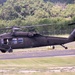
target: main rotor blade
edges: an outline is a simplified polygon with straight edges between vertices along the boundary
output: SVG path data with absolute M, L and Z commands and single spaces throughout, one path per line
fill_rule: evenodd
M 51 26 L 51 24 L 43 24 L 41 25 L 33 25 L 25 26 L 21 26 L 21 28 L 25 28 L 34 27 L 38 27 L 47 26 Z
M 13 26 L 11 27 L 0 28 L 0 30 L 7 30 L 14 29 L 18 29 L 18 27 Z
M 15 29 L 26 28 L 37 27 L 47 26 L 51 26 L 51 24 L 43 24 L 41 25 L 35 25 L 23 26 L 12 26 L 10 27 L 0 28 L 0 30 L 4 30 L 11 29 Z
M 6 27 L 4 28 L 0 28 L 0 30 L 4 30 L 11 29 L 10 27 Z

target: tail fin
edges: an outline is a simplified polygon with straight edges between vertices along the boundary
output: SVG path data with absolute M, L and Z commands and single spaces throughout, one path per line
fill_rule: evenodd
M 70 35 L 68 39 L 69 42 L 75 41 L 75 28 L 72 33 Z

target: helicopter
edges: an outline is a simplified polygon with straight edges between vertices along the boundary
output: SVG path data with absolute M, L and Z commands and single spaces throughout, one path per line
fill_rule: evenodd
M 11 29 L 11 32 L 0 34 L 0 51 L 3 53 L 9 52 L 9 53 L 13 52 L 13 49 L 30 48 L 38 47 L 47 46 L 53 46 L 53 50 L 55 47 L 55 45 L 60 45 L 66 49 L 69 47 L 64 46 L 64 44 L 75 41 L 75 30 L 73 30 L 73 31 L 68 38 L 58 37 L 54 37 L 46 35 L 43 35 L 37 32 L 28 32 L 22 31 L 21 32 L 20 27 L 14 26 L 12 27 L 8 27 L 4 29 Z M 29 27 L 31 26 L 26 26 L 26 28 Z M 39 26 L 41 25 L 36 25 Z

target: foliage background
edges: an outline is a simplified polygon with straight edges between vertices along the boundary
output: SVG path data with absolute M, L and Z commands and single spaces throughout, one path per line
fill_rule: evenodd
M 66 30 L 66 33 L 70 33 L 74 28 L 75 26 L 73 26 L 69 27 L 68 24 L 72 22 L 75 22 L 75 0 L 65 0 L 67 1 L 63 0 L 2 0 L 2 1 L 0 0 L 0 28 L 3 28 L 4 27 L 17 25 L 19 26 L 34 25 L 41 24 L 39 25 L 46 24 L 50 24 L 51 26 L 42 27 L 38 27 L 36 28 L 37 30 L 38 31 L 42 33 L 42 32 L 52 34 L 56 32 L 57 31 L 56 35 L 57 34 L 59 34 L 59 30 L 61 32 L 62 30 L 62 35 Z

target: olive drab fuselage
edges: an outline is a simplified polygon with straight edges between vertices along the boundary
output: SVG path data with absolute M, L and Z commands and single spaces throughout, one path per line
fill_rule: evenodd
M 5 33 L 0 35 L 0 51 L 4 53 L 8 51 L 8 52 L 12 52 L 13 50 L 13 49 L 28 48 L 38 47 L 45 46 L 53 46 L 54 49 L 54 45 L 60 45 L 64 47 L 66 49 L 68 48 L 63 45 L 64 44 L 70 42 L 75 41 L 75 30 L 74 30 L 69 37 L 69 38 L 55 37 L 42 35 L 36 32 L 25 32 L 19 31 L 15 32 Z

